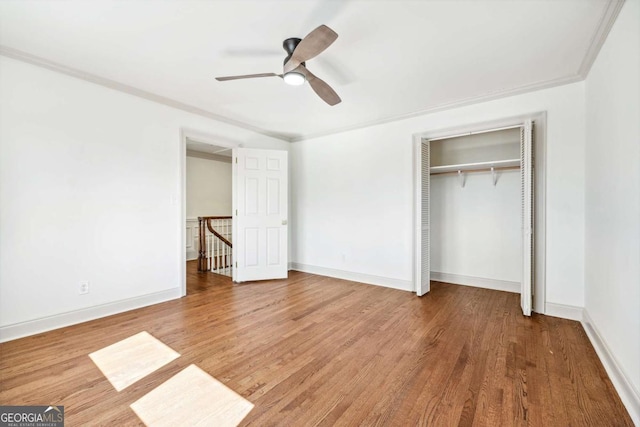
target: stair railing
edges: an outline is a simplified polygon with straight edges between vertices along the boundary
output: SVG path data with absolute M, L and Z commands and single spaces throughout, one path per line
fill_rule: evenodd
M 199 237 L 198 270 L 200 272 L 209 271 L 231 277 L 232 273 L 232 216 L 207 216 L 205 217 L 198 217 L 199 225 Z

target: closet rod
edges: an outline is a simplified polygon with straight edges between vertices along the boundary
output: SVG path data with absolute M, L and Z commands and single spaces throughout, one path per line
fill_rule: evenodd
M 428 139 L 429 142 L 460 137 L 486 133 L 511 129 L 520 128 L 524 125 L 520 124 L 519 125 L 515 125 L 498 128 L 491 129 L 478 131 L 468 132 L 460 134 L 433 138 Z
M 474 169 L 460 170 L 465 173 L 480 172 L 491 172 L 493 168 L 494 171 L 505 170 L 516 170 L 520 169 L 520 166 L 506 166 L 500 167 L 478 169 Z M 460 172 L 457 170 L 451 170 L 453 171 L 437 172 L 431 172 L 430 175 L 456 174 Z

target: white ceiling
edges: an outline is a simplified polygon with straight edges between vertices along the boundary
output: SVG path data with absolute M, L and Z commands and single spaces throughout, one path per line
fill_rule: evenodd
M 44 65 L 108 85 L 113 82 L 180 107 L 197 109 L 201 114 L 218 117 L 289 141 L 520 92 L 580 80 L 585 76 L 616 15 L 619 2 L 604 0 L 500 0 L 496 1 L 362 0 L 335 1 L 327 0 L 103 1 L 58 1 L 0 0 L 0 53 Z M 335 89 L 344 101 L 333 108 L 323 103 L 307 85 L 300 87 L 287 86 L 280 78 L 271 78 L 218 82 L 214 76 L 271 72 L 281 72 L 285 53 L 280 44 L 288 37 L 302 37 L 320 24 L 327 24 L 339 34 L 338 40 L 316 59 L 308 60 L 307 67 Z

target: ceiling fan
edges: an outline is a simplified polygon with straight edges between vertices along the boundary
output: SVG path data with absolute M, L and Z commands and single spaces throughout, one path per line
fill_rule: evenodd
M 334 42 L 337 38 L 338 34 L 325 25 L 321 25 L 310 33 L 304 39 L 294 38 L 289 38 L 283 41 L 283 47 L 287 53 L 284 63 L 283 74 L 269 73 L 216 77 L 217 81 L 225 81 L 241 79 L 268 77 L 281 77 L 287 84 L 294 85 L 302 85 L 306 80 L 318 96 L 328 104 L 332 106 L 341 102 L 340 98 L 334 90 L 325 82 L 317 77 L 306 68 L 306 61 L 315 57 L 322 52 Z

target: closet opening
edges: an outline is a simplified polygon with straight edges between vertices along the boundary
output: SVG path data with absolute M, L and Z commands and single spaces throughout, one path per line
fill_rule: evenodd
M 544 115 L 539 115 L 536 121 L 529 117 L 501 126 L 487 125 L 473 129 L 414 135 L 416 164 L 416 231 L 414 284 L 418 295 L 429 293 L 431 280 L 436 281 L 520 293 L 523 314 L 530 315 L 531 311 L 544 312 L 544 153 L 544 138 L 539 136 L 544 129 Z

